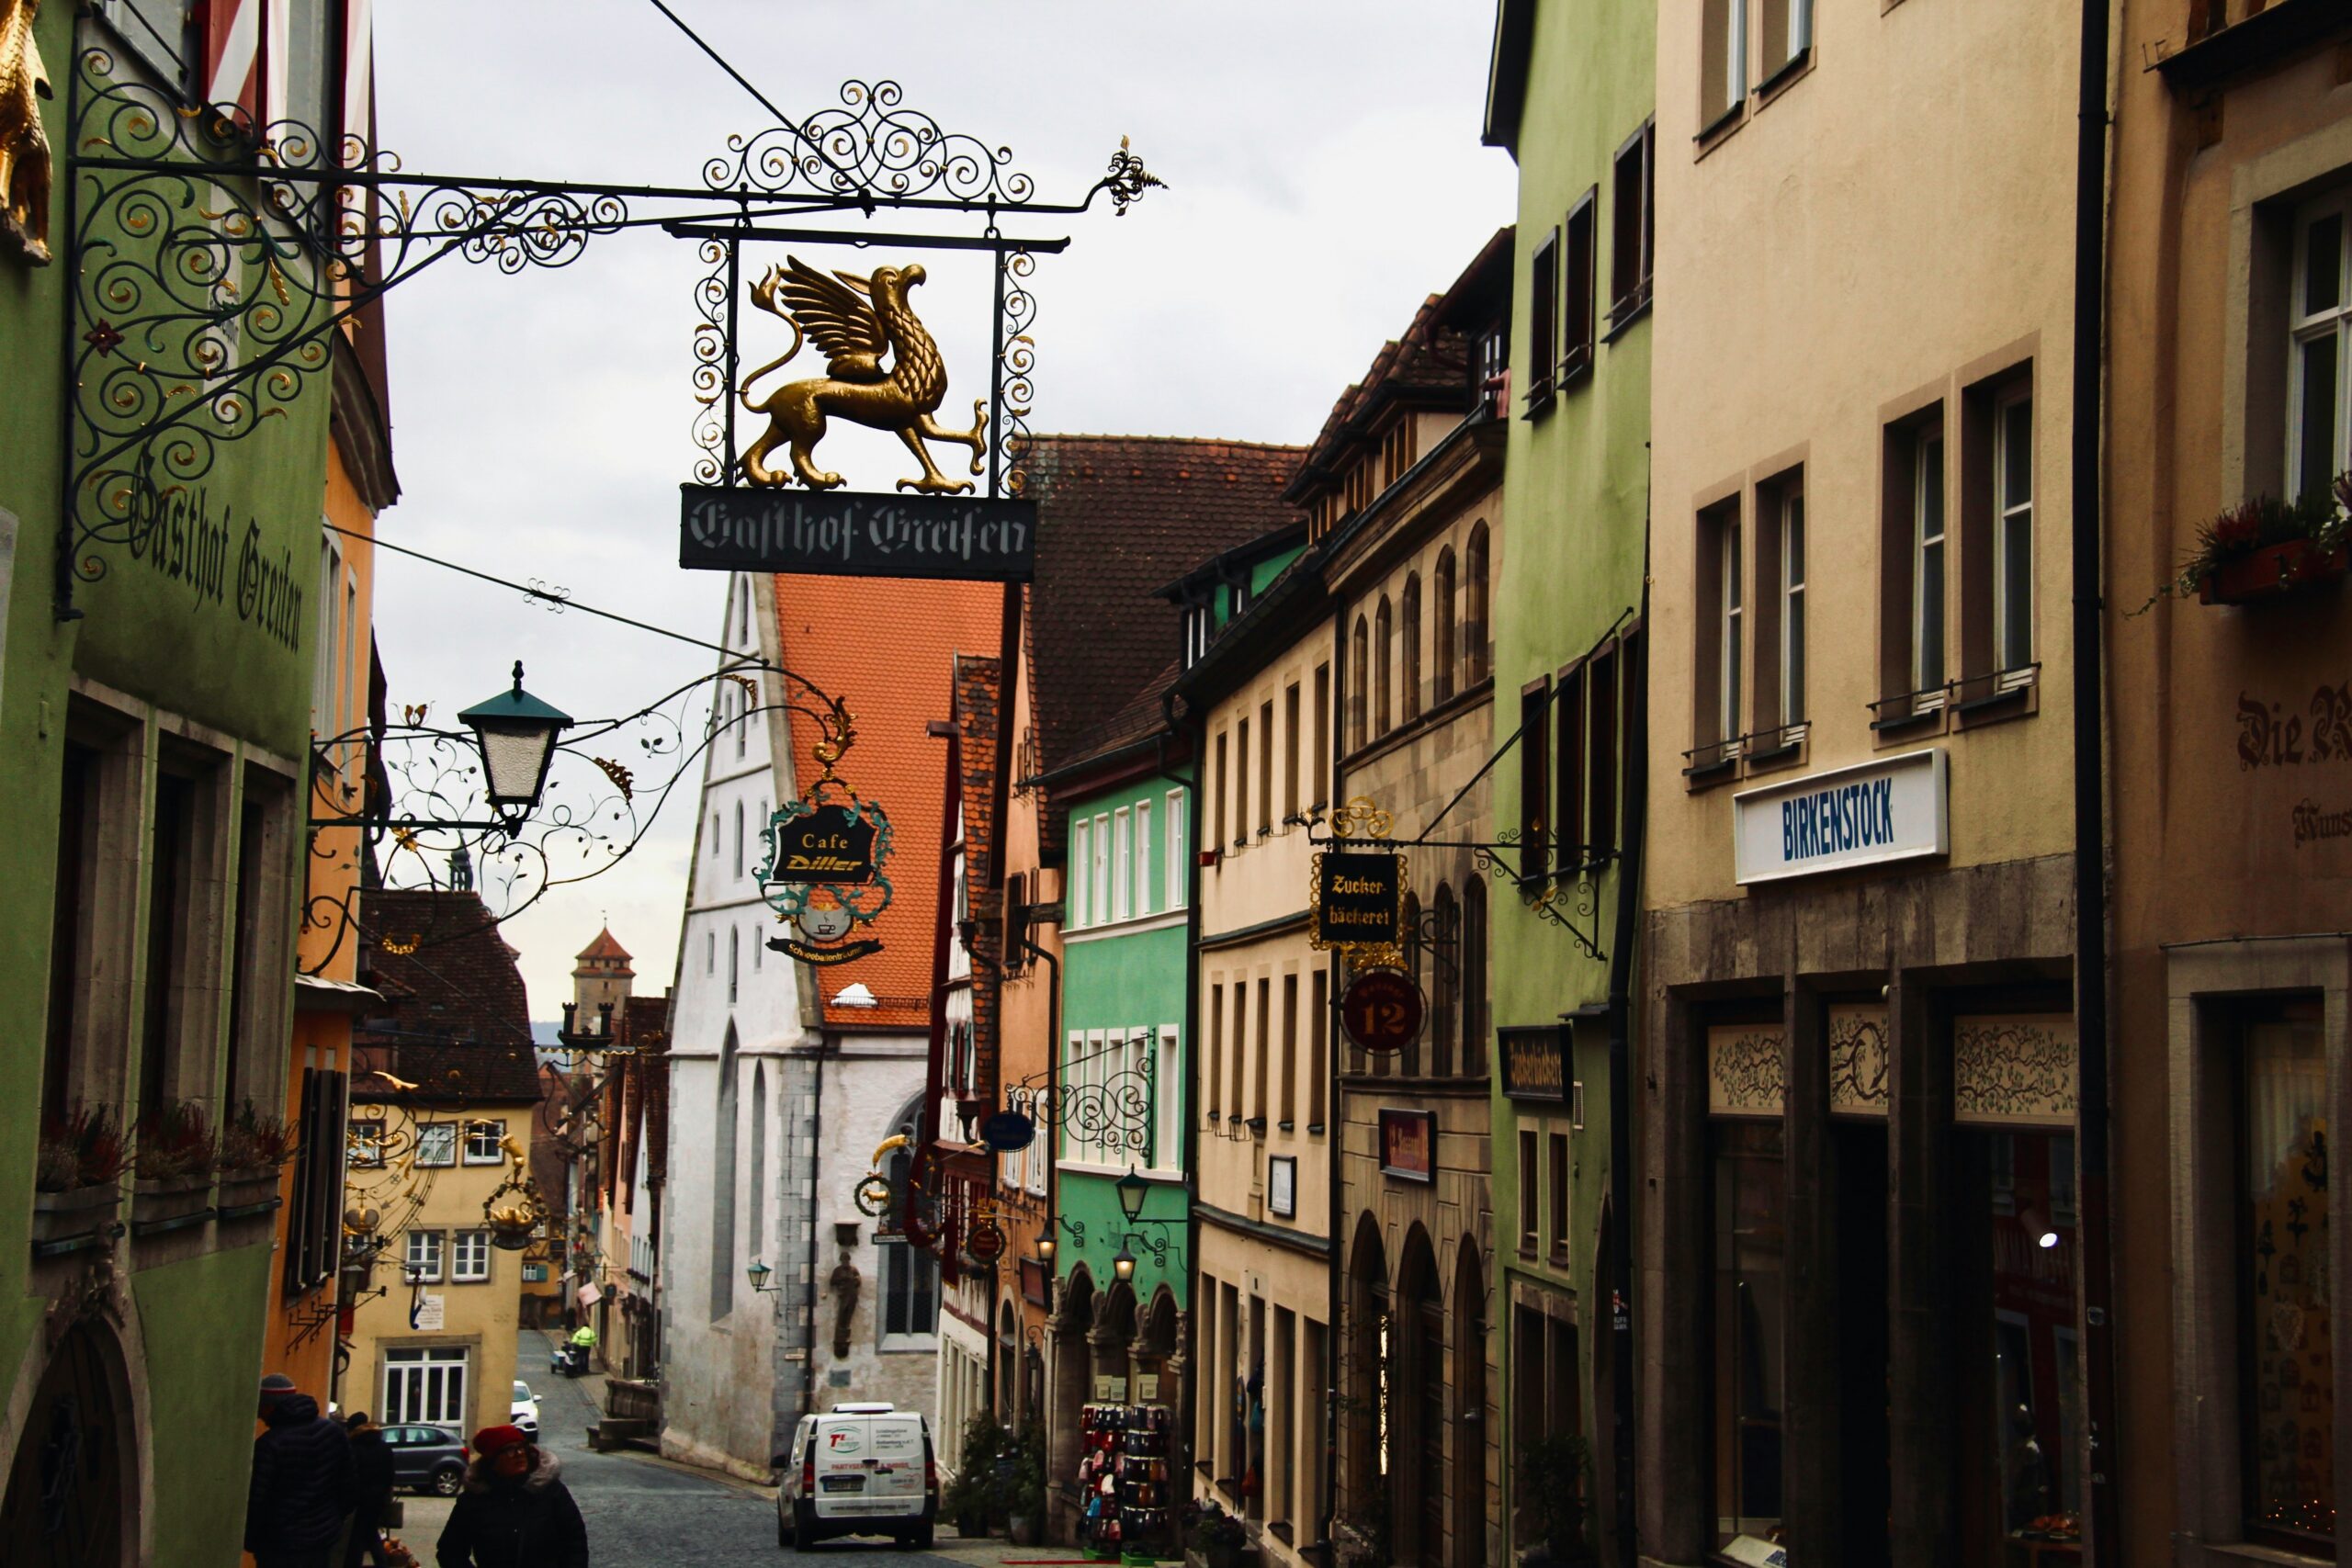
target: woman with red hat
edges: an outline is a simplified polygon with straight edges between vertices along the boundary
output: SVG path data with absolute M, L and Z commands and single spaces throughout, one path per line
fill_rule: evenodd
M 589 1557 L 584 1522 L 571 1494 L 560 1478 L 557 1456 L 538 1449 L 514 1426 L 503 1425 L 483 1428 L 471 1438 L 475 1456 L 468 1481 L 435 1546 L 439 1568 L 587 1568 Z

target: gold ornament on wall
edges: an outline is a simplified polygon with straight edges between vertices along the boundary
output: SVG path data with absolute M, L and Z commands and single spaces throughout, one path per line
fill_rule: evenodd
M 741 457 L 745 478 L 754 486 L 782 487 L 797 479 L 814 491 L 840 486 L 842 476 L 816 468 L 812 450 L 833 417 L 896 433 L 922 465 L 921 476 L 899 480 L 898 488 L 932 495 L 972 491 L 973 481 L 949 479 L 934 466 L 926 441 L 961 444 L 972 449 L 971 474 L 981 473 L 987 447 L 985 399 L 974 400 L 974 427 L 965 432 L 944 430 L 933 420 L 949 382 L 936 344 L 907 301 L 908 291 L 927 277 L 921 264 L 876 267 L 868 277 L 837 271 L 829 276 L 791 256 L 786 266 L 773 266 L 750 290 L 754 304 L 786 320 L 793 328 L 792 344 L 782 355 L 747 375 L 736 390 L 749 411 L 768 415 L 768 427 Z M 828 355 L 827 376 L 786 383 L 755 402 L 750 395 L 753 382 L 794 358 L 808 338 Z M 788 452 L 789 470 L 767 467 L 767 459 L 781 446 Z
M 34 33 L 40 0 L 0 0 L 0 235 L 24 261 L 45 265 L 51 258 L 48 243 L 52 164 L 51 147 L 40 112 L 40 100 L 55 96 Z

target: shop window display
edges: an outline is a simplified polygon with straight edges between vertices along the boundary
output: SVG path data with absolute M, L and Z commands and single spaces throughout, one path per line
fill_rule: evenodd
M 2075 1303 L 2077 1232 L 2075 1196 L 2075 1143 L 2071 1134 L 2003 1131 L 1987 1135 L 1990 1198 L 1989 1259 L 1993 1409 L 1990 1413 L 1997 1482 L 2000 1534 L 2012 1543 L 2039 1548 L 2037 1562 L 2074 1562 L 2080 1539 L 2082 1416 Z
M 2240 1316 L 2245 1399 L 2242 1418 L 2245 1495 L 2248 1532 L 2304 1551 L 2332 1544 L 2335 1532 L 2334 1370 L 2328 1267 L 2326 1066 L 2316 1004 L 2273 1007 L 2244 1017 L 2241 1029 Z
M 1785 1134 L 1780 1119 L 1719 1120 L 1710 1125 L 1713 1174 L 1713 1445 L 1717 1546 L 1743 1552 L 1779 1543 L 1781 1537 L 1784 1391 Z

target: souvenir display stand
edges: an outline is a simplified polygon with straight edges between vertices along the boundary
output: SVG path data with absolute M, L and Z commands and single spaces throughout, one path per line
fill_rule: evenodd
M 1154 1562 L 1172 1540 L 1175 1514 L 1169 1453 L 1174 1418 L 1168 1405 L 1158 1404 L 1090 1404 L 1082 1407 L 1079 1484 L 1084 1503 L 1080 1529 L 1080 1540 L 1091 1559 L 1144 1564 Z

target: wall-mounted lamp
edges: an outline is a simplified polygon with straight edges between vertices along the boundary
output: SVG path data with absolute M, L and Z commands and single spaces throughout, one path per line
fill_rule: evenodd
M 756 1258 L 748 1266 L 746 1271 L 749 1281 L 755 1293 L 765 1293 L 780 1291 L 782 1286 L 772 1286 L 767 1282 L 773 1274 L 773 1269 L 763 1261 Z

